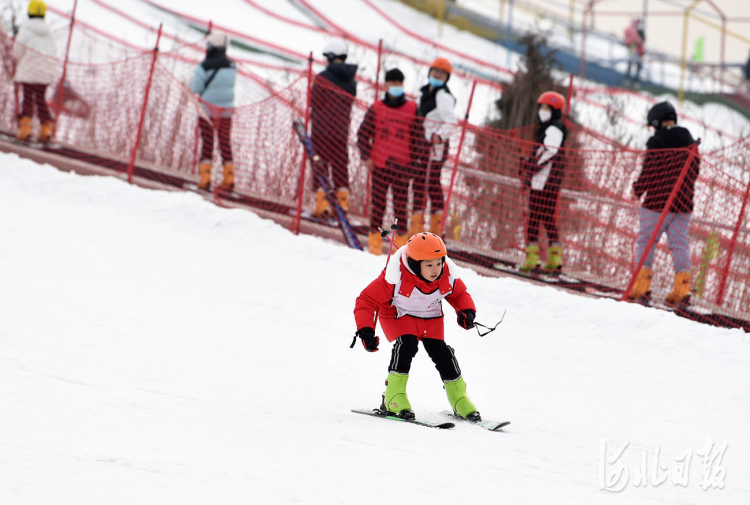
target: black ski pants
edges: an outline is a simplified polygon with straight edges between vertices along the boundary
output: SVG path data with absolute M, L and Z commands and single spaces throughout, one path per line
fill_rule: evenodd
M 421 340 L 424 347 L 439 373 L 442 381 L 454 381 L 461 377 L 461 371 L 454 353 L 454 349 L 446 344 L 443 340 L 426 338 Z M 394 341 L 391 359 L 388 370 L 394 372 L 401 374 L 408 374 L 411 366 L 411 363 L 418 350 L 418 345 L 419 341 L 415 335 L 403 335 Z

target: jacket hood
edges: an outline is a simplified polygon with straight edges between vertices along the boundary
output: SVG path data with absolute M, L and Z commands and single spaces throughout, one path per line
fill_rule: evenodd
M 356 64 L 338 63 L 331 63 L 327 65 L 327 69 L 339 79 L 342 81 L 352 81 L 354 78 L 358 67 Z

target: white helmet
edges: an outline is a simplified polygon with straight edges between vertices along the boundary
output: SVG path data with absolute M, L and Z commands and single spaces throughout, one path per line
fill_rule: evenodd
M 339 39 L 333 39 L 326 43 L 323 49 L 323 55 L 330 60 L 338 57 L 346 59 L 348 52 L 348 48 L 346 44 L 343 40 Z
M 221 48 L 225 48 L 229 46 L 230 39 L 228 34 L 220 30 L 212 30 L 207 37 L 207 44 L 209 47 Z

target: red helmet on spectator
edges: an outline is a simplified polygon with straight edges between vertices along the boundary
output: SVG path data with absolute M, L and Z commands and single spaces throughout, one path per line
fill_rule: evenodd
M 554 109 L 562 111 L 565 107 L 565 98 L 559 93 L 552 91 L 547 91 L 540 96 L 538 100 L 538 104 L 544 104 L 548 105 Z

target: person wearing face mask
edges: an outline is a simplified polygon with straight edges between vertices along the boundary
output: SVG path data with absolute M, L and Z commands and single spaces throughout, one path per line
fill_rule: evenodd
M 688 130 L 677 125 L 677 115 L 673 106 L 668 102 L 654 104 L 647 116 L 648 125 L 654 129 L 654 135 L 649 139 L 641 173 L 633 185 L 635 196 L 640 199 L 645 195 L 640 213 L 640 227 L 636 241 L 635 261 L 638 262 L 645 252 L 646 258 L 628 298 L 633 301 L 648 302 L 650 295 L 650 286 L 655 248 L 662 234 L 666 233 L 672 258 L 675 275 L 674 288 L 666 297 L 667 304 L 673 305 L 688 304 L 691 284 L 689 234 L 694 202 L 694 186 L 699 174 L 700 158 L 695 156 L 655 238 L 655 242 L 646 254 L 646 247 L 689 156 L 688 148 L 696 142 Z
M 358 130 L 357 143 L 364 164 L 371 174 L 371 211 L 368 248 L 371 253 L 377 255 L 382 254 L 383 239 L 379 231 L 386 208 L 388 188 L 392 190 L 395 217 L 398 219 L 399 229 L 396 233 L 395 242 L 398 246 L 404 245 L 410 236 L 404 232 L 407 221 L 408 188 L 411 174 L 411 167 L 418 135 L 417 115 L 418 105 L 413 101 L 407 99 L 404 90 L 404 75 L 399 69 L 395 68 L 385 72 L 385 96 L 370 107 Z
M 529 215 L 526 232 L 526 258 L 521 267 L 522 272 L 530 272 L 538 270 L 540 265 L 540 249 L 539 242 L 540 226 L 544 224 L 550 244 L 547 253 L 547 261 L 543 268 L 545 273 L 554 273 L 562 270 L 562 245 L 560 241 L 556 212 L 565 166 L 563 149 L 567 135 L 567 129 L 562 120 L 562 112 L 565 106 L 565 98 L 555 91 L 547 91 L 538 98 L 538 112 L 537 141 L 534 145 L 534 153 L 532 157 L 522 159 L 522 178 L 524 185 L 529 191 Z
M 444 202 L 444 198 L 441 182 L 441 171 L 448 157 L 450 133 L 456 122 L 455 107 L 456 101 L 447 85 L 452 72 L 452 66 L 449 60 L 437 57 L 431 64 L 428 76 L 428 84 L 422 87 L 419 105 L 419 116 L 424 119 L 424 128 L 423 153 L 415 167 L 415 175 L 413 183 L 414 203 L 410 233 L 415 234 L 424 230 L 424 222 L 427 199 L 429 198 L 431 206 L 429 231 L 437 234 L 441 233 Z
M 313 165 L 312 187 L 315 192 L 315 203 L 311 214 L 316 218 L 332 213 L 329 202 L 319 180 L 320 175 L 329 181 L 329 186 L 336 192 L 336 196 L 343 211 L 348 212 L 350 198 L 348 165 L 349 161 L 349 135 L 351 111 L 357 93 L 355 76 L 358 66 L 347 62 L 348 48 L 343 40 L 335 39 L 328 42 L 322 51 L 328 62 L 326 68 L 314 78 L 311 90 L 311 138 L 315 152 L 319 155 L 322 162 Z

